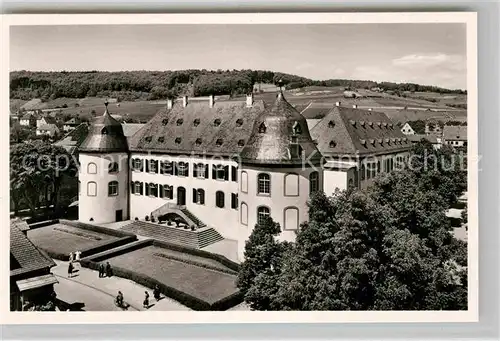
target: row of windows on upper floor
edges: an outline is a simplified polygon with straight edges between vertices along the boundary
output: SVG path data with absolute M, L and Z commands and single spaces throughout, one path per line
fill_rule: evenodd
M 390 172 L 400 167 L 409 160 L 409 156 L 396 156 L 396 158 L 390 158 L 383 160 L 383 164 L 379 161 L 368 162 L 362 165 L 360 169 L 361 180 L 365 180 L 375 178 L 377 174 L 379 174 L 382 172 Z
M 284 175 L 284 184 L 283 188 L 285 196 L 299 196 L 299 184 L 300 178 L 298 174 L 294 173 L 289 173 Z M 271 195 L 271 178 L 270 174 L 266 173 L 259 173 L 257 176 L 257 195 Z M 319 190 L 319 173 L 316 171 L 310 173 L 309 178 L 309 195 Z M 242 171 L 241 178 L 241 191 L 244 193 L 248 193 L 248 175 L 246 171 Z

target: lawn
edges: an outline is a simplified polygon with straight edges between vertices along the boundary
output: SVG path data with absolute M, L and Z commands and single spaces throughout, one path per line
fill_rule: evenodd
M 89 247 L 96 246 L 102 242 L 117 239 L 117 237 L 78 228 L 62 224 L 55 224 L 28 231 L 28 238 L 37 246 L 44 250 L 55 253 L 67 255 L 71 252 L 82 250 Z
M 212 270 L 159 256 L 154 254 L 172 254 L 173 251 L 154 246 L 149 246 L 111 258 L 105 259 L 112 265 L 154 278 L 168 286 L 203 300 L 208 303 L 213 303 L 238 291 L 235 285 L 236 276 Z M 196 257 L 183 254 L 184 257 Z

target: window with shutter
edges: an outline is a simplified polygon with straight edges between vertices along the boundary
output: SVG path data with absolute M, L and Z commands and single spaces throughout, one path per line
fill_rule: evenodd
M 229 166 L 224 166 L 224 180 L 227 181 L 229 180 Z
M 163 185 L 160 184 L 159 187 L 159 192 L 158 190 L 159 194 L 159 197 L 162 198 L 164 197 L 164 192 Z
M 134 194 L 135 194 L 135 185 L 133 181 L 131 183 L 131 193 Z
M 231 193 L 231 208 L 234 209 L 238 209 L 238 195 L 234 193 Z
M 209 177 L 209 166 L 207 163 L 205 166 L 205 170 L 204 177 L 207 178 Z
M 216 194 L 216 206 L 219 208 L 224 208 L 224 193 L 221 191 L 217 191 Z
M 138 183 L 140 184 L 140 194 L 143 195 L 144 193 L 144 186 L 143 182 Z
M 144 170 L 143 163 L 144 160 L 139 160 L 140 162 L 139 161 L 140 166 L 139 170 L 142 172 Z
M 217 167 L 216 165 L 212 165 L 212 179 L 217 179 Z
M 178 173 L 178 164 L 176 162 L 172 162 L 173 175 L 176 175 L 177 177 Z
M 199 203 L 203 205 L 205 204 L 205 200 L 204 202 L 205 197 L 205 193 L 203 189 L 198 189 Z
M 197 191 L 198 190 L 194 189 L 192 191 L 192 199 L 193 203 L 197 203 Z
M 198 166 L 195 162 L 193 165 L 193 176 L 194 178 L 198 178 Z
M 146 166 L 146 172 L 148 173 L 150 170 L 150 164 L 151 160 L 145 160 Z
M 238 181 L 237 177 L 238 171 L 237 172 L 237 167 L 233 166 L 232 165 L 231 172 L 232 170 L 231 178 L 233 182 L 237 182 Z
M 146 183 L 145 194 L 147 196 L 151 195 L 150 194 L 150 188 L 149 184 Z

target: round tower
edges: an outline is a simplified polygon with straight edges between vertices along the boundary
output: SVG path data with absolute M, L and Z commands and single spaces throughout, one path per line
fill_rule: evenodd
M 108 110 L 108 105 L 106 101 L 104 115 L 95 118 L 91 124 L 88 135 L 79 148 L 79 161 L 80 165 L 79 178 L 79 221 L 87 223 L 107 223 L 129 219 L 128 197 L 129 179 L 128 145 L 121 124 L 111 116 Z
M 288 240 L 293 240 L 301 223 L 308 220 L 308 213 L 307 202 L 312 192 L 322 190 L 323 182 L 322 157 L 310 135 L 306 120 L 293 106 L 288 103 L 280 90 L 277 96 L 275 103 L 256 118 L 250 138 L 240 154 L 241 166 L 239 196 L 239 221 L 241 233 L 238 250 L 241 258 L 246 240 L 259 220 L 266 216 L 270 216 L 274 221 L 279 223 L 282 231 L 279 239 Z

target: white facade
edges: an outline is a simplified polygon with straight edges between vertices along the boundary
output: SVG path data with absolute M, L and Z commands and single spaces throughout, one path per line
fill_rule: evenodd
M 401 128 L 401 132 L 406 135 L 414 135 L 415 133 L 415 132 L 411 126 L 410 127 L 409 123 L 405 123 L 403 127 Z
M 107 154 L 105 157 L 99 154 L 81 153 L 79 155 L 80 168 L 79 177 L 79 220 L 86 223 L 105 223 L 129 219 L 129 213 L 128 204 L 129 198 L 129 175 L 128 158 L 126 153 L 117 153 Z M 118 163 L 118 172 L 110 171 L 110 164 L 114 162 Z

